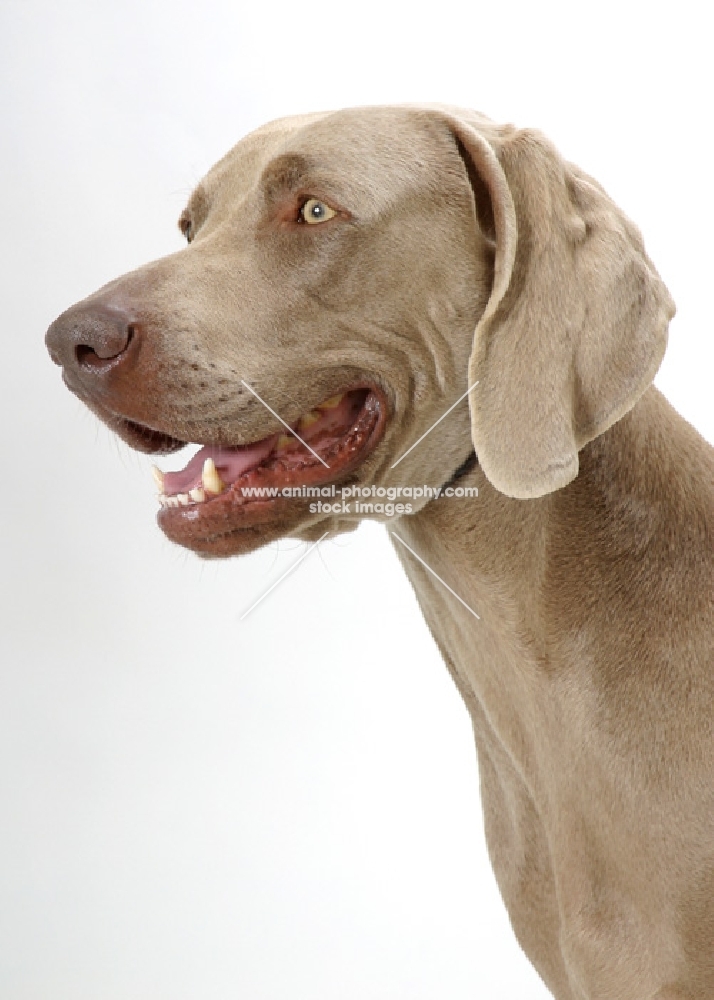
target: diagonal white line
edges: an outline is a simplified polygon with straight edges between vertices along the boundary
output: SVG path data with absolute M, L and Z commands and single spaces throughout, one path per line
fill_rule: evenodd
M 479 384 L 478 380 L 443 414 L 431 426 L 391 467 L 392 470 L 433 430 L 478 384 Z
M 289 575 L 296 569 L 299 565 L 327 535 L 330 531 L 325 531 L 322 536 L 307 549 L 270 588 L 261 595 L 240 617 L 239 621 L 241 621 L 260 603 Z
M 286 423 L 258 394 L 247 382 L 241 380 L 242 384 L 259 400 L 280 423 L 310 451 L 325 467 L 329 469 L 329 465 Z
M 389 533 L 394 537 L 422 564 L 449 592 L 468 610 L 473 614 L 476 619 L 480 620 L 480 616 L 426 563 L 404 540 L 393 531 Z

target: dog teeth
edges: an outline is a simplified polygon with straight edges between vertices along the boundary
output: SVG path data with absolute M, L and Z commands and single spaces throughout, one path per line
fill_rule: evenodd
M 158 500 L 162 507 L 190 507 L 192 503 L 202 503 L 207 500 L 206 489 L 209 493 L 218 494 L 225 490 L 226 485 L 218 474 L 218 470 L 212 458 L 207 458 L 203 465 L 203 486 L 197 486 L 185 493 L 178 493 L 168 494 L 164 493 L 164 474 L 154 465 L 151 470 L 159 490 Z
M 164 488 L 164 474 L 156 465 L 152 465 L 151 470 L 154 479 L 160 494 L 163 494 Z
M 190 506 L 191 502 L 198 503 L 203 503 L 206 499 L 206 494 L 203 488 L 198 487 L 191 490 L 187 493 L 182 493 L 171 495 L 167 495 L 161 492 L 158 496 L 158 501 L 162 508 L 171 507 Z
M 159 489 L 158 500 L 162 508 L 186 506 L 202 503 L 208 499 L 207 493 L 213 495 L 218 495 L 224 492 L 226 486 L 221 479 L 213 459 L 208 457 L 204 463 L 202 475 L 202 485 L 193 488 L 187 492 L 168 495 L 164 492 L 164 475 L 155 466 L 151 469 Z
M 279 450 L 292 444 L 296 440 L 292 436 L 281 434 L 278 438 L 276 445 L 276 449 Z
M 302 432 L 320 420 L 322 415 L 317 410 L 313 410 L 301 417 L 299 423 L 299 428 Z
M 219 475 L 213 459 L 210 457 L 205 460 L 202 473 L 202 480 L 203 488 L 207 491 L 217 495 L 221 494 L 226 488 Z
M 342 393 L 329 398 L 319 405 L 319 409 L 323 410 L 336 408 L 340 403 L 344 397 L 344 393 Z

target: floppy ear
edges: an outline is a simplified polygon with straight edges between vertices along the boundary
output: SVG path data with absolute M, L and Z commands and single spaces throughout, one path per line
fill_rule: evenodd
M 491 297 L 475 331 L 467 384 L 479 383 L 469 395 L 473 442 L 484 473 L 499 491 L 517 498 L 537 497 L 564 486 L 578 474 L 578 450 L 630 410 L 651 382 L 661 362 L 666 346 L 668 322 L 674 314 L 674 304 L 645 251 L 640 233 L 591 178 L 562 159 L 552 145 L 536 131 L 497 126 L 479 117 L 476 127 L 454 116 L 446 116 L 472 176 L 476 211 L 495 242 L 495 267 Z

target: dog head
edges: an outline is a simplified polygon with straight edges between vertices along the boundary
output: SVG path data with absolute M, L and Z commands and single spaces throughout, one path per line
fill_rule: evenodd
M 286 490 L 354 484 L 388 487 L 445 482 L 474 449 L 490 483 L 511 497 L 536 497 L 564 486 L 578 474 L 578 450 L 631 409 L 651 381 L 663 356 L 673 305 L 643 248 L 641 236 L 594 181 L 564 161 L 540 133 L 496 126 L 481 115 L 439 107 L 359 108 L 276 121 L 247 136 L 199 183 L 179 221 L 188 246 L 110 283 L 60 316 L 47 332 L 47 345 L 69 388 L 130 445 L 146 452 L 170 452 L 192 441 L 204 446 L 182 472 L 163 476 L 159 523 L 168 536 L 206 556 L 241 553 L 284 535 L 312 538 L 353 527 L 360 515 L 310 510 L 309 498 L 287 498 Z

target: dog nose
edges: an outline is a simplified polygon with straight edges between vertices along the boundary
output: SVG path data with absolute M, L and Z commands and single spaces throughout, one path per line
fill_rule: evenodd
M 73 371 L 79 374 L 101 374 L 115 367 L 125 359 L 136 341 L 138 329 L 137 324 L 129 314 L 119 307 L 100 304 L 81 303 L 72 307 L 55 320 L 48 329 L 45 340 L 50 356 L 55 363 L 62 366 L 68 374 Z

